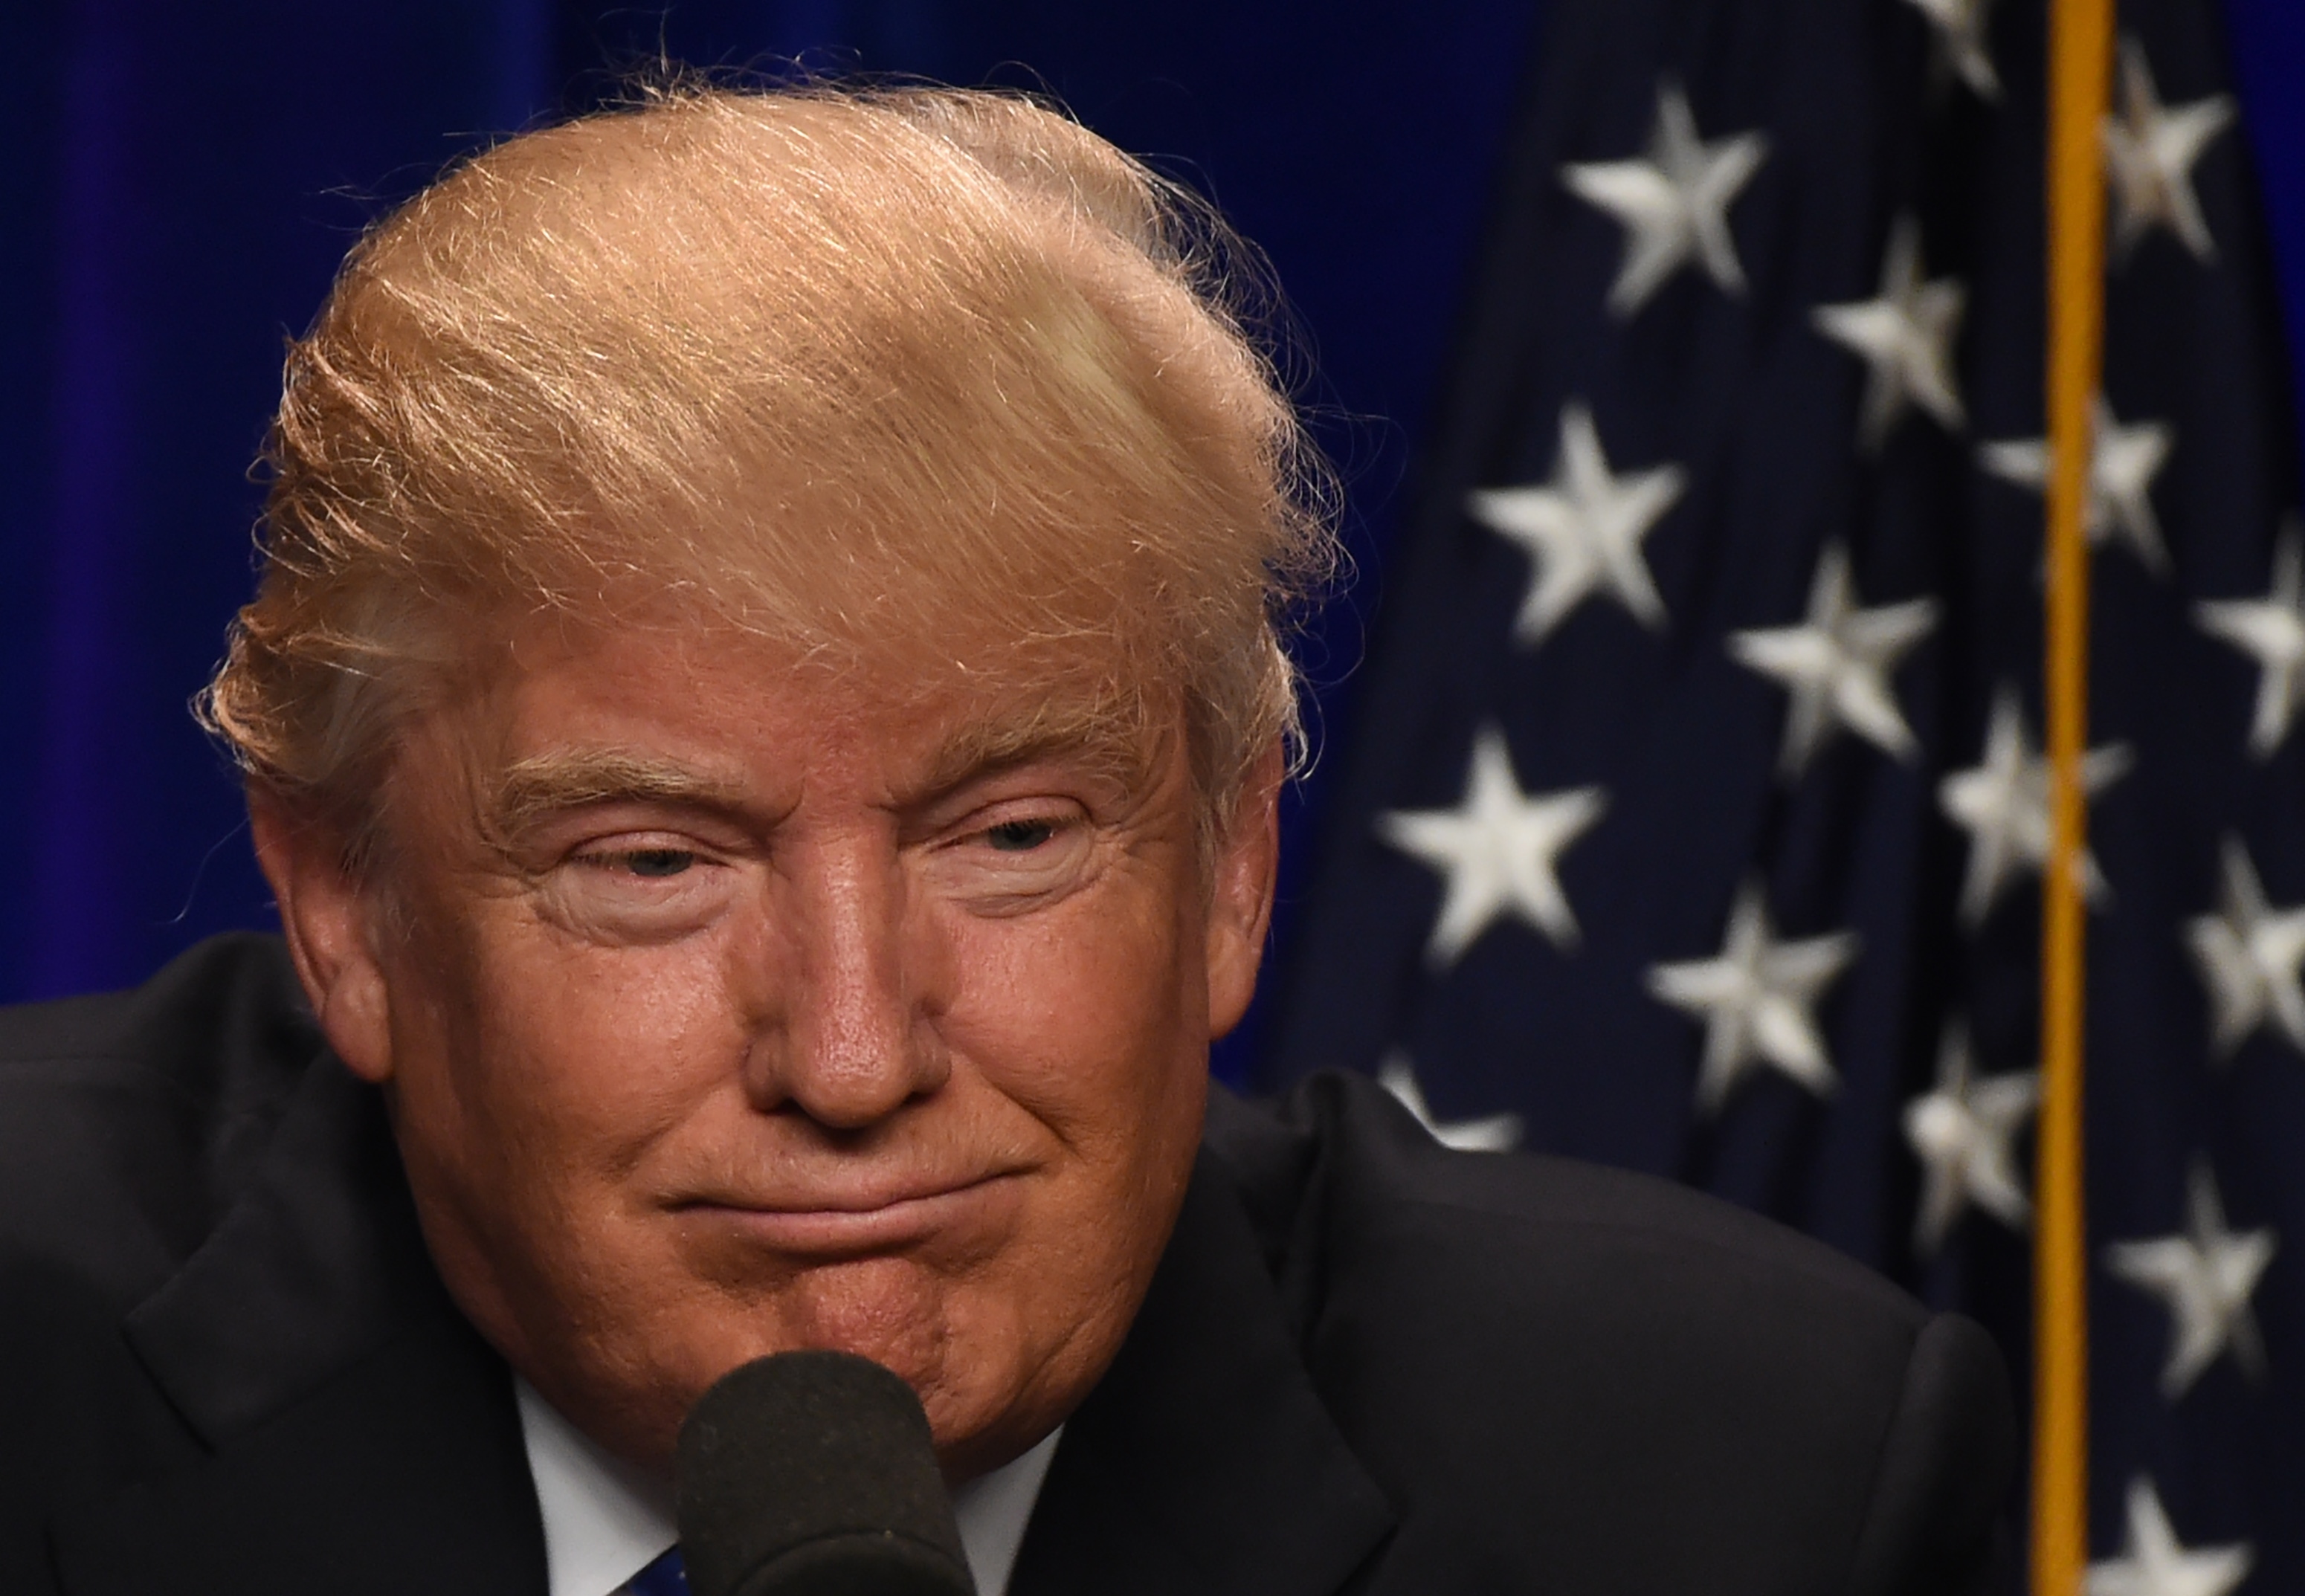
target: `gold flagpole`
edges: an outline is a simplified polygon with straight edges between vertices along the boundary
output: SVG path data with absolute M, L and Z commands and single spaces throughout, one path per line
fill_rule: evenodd
M 2037 1138 L 2031 1580 L 2032 1596 L 2080 1596 L 2088 1559 L 2088 1359 L 2083 1135 L 2084 910 L 2080 867 L 2087 820 L 2079 774 L 2087 735 L 2088 573 L 2085 533 L 2095 398 L 2101 380 L 2105 273 L 2104 173 L 2100 129 L 2106 113 L 2113 46 L 2113 0 L 2052 0 L 2049 84 L 2047 438 L 2046 748 L 2050 767 L 2051 857 L 2044 873 L 2043 992 L 2043 1091 Z

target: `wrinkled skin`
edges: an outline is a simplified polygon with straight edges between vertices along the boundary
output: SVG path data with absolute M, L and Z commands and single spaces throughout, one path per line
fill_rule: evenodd
M 753 1356 L 801 1346 L 848 1349 L 896 1370 L 923 1397 L 948 1477 L 964 1480 L 1016 1456 L 1063 1420 L 1110 1363 L 1172 1227 L 1200 1133 L 1208 1042 L 1238 1020 L 1252 988 L 1272 888 L 1276 750 L 1204 861 L 1195 845 L 1195 796 L 1178 735 L 1120 752 L 1090 737 L 1010 737 L 1044 702 L 804 665 L 762 641 L 700 627 L 567 630 L 530 625 L 472 684 L 411 726 L 387 785 L 385 864 L 348 879 L 336 839 L 259 797 L 255 834 L 301 974 L 336 1053 L 386 1092 L 430 1246 L 453 1296 L 511 1363 L 597 1441 L 641 1465 L 664 1470 L 686 1408 L 716 1377 Z

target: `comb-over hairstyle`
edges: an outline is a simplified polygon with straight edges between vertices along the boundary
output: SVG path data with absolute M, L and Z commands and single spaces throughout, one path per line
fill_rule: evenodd
M 812 85 L 763 91 L 689 86 L 507 140 L 464 162 L 370 230 L 349 255 L 310 332 L 292 345 L 265 458 L 270 475 L 259 594 L 240 614 L 201 710 L 263 795 L 340 831 L 352 862 L 366 858 L 398 727 L 513 623 L 557 613 L 577 623 L 666 612 L 732 624 L 829 661 L 951 649 L 945 664 L 1035 693 L 1067 669 L 1101 676 L 1073 686 L 1120 717 L 1180 705 L 1206 826 L 1228 807 L 1263 751 L 1297 733 L 1297 680 L 1280 638 L 1289 611 L 1332 569 L 1325 478 L 1252 327 L 1256 261 L 1207 207 L 1051 108 L 1005 93 Z

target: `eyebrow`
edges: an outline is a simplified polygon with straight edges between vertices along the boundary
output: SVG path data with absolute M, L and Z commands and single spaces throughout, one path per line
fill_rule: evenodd
M 942 745 L 930 761 L 918 790 L 929 798 L 948 794 L 975 778 L 1049 760 L 1080 760 L 1094 773 L 1134 790 L 1144 785 L 1159 761 L 1160 750 L 1133 716 L 1094 702 L 1059 699 L 1046 701 L 1027 717 L 982 720 L 965 727 Z
M 496 778 L 486 824 L 499 843 L 507 842 L 543 819 L 585 807 L 617 802 L 655 802 L 729 811 L 741 807 L 743 795 L 736 784 L 710 777 L 677 762 L 612 749 L 555 751 L 518 760 Z

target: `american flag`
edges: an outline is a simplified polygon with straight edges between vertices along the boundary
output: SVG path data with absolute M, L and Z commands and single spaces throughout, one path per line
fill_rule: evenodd
M 2047 841 L 2042 741 L 2045 4 L 2032 0 L 1553 0 L 1503 172 L 1476 284 L 1391 569 L 1261 1060 L 1266 1086 L 1337 1065 L 1377 1074 L 1448 1140 L 1568 1153 L 1670 1175 L 1792 1223 L 1996 1330 L 2022 1386 L 2029 1357 L 2029 1133 L 2037 1098 L 2040 869 Z M 2092 1374 L 2091 1596 L 2305 1592 L 2305 567 L 2290 392 L 2263 228 L 2217 13 L 2204 0 L 2122 0 L 2108 157 L 2107 357 L 2089 474 L 2093 588 L 2087 1121 Z

